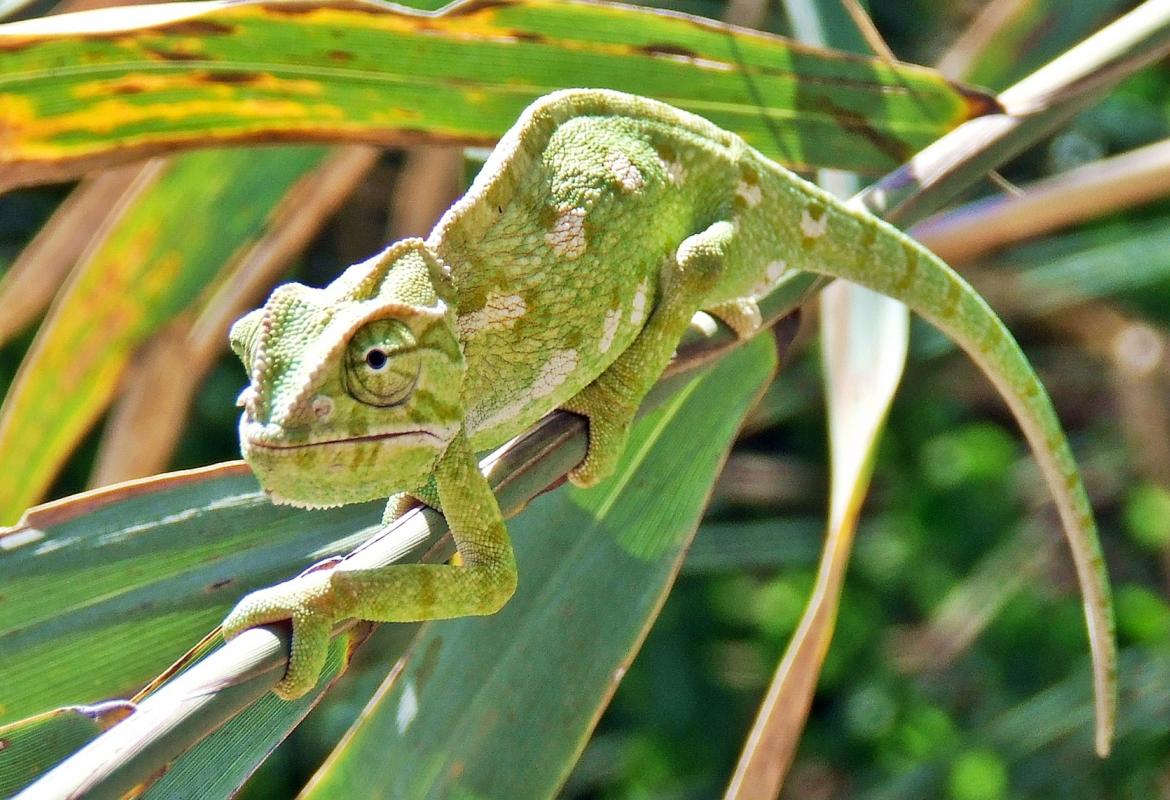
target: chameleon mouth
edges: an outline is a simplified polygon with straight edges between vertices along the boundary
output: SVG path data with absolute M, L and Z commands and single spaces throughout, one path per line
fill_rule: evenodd
M 433 431 L 418 429 L 420 430 L 403 431 L 354 437 L 349 437 L 327 440 L 294 444 L 284 444 L 260 441 L 253 439 L 246 440 L 246 444 L 250 448 L 275 451 L 293 451 L 332 445 L 338 445 L 359 444 L 365 442 L 374 442 L 400 438 L 417 439 L 429 439 L 441 444 L 445 439 Z

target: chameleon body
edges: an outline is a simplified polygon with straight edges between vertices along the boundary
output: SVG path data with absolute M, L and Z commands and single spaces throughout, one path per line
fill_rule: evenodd
M 227 636 L 255 625 L 292 618 L 294 637 L 289 668 L 276 691 L 287 698 L 303 694 L 317 682 L 331 625 L 343 618 L 403 621 L 492 613 L 506 601 L 516 586 L 515 562 L 498 508 L 473 454 L 502 443 L 557 407 L 584 415 L 589 423 L 588 456 L 569 476 L 578 485 L 590 485 L 612 472 L 639 403 L 667 364 L 694 312 L 707 310 L 745 337 L 761 325 L 756 301 L 791 271 L 811 271 L 848 279 L 905 302 L 965 349 L 994 382 L 1019 420 L 1053 492 L 1076 559 L 1097 667 L 1102 737 L 1112 716 L 1113 637 L 1108 585 L 1091 511 L 1072 456 L 1049 399 L 1010 333 L 977 294 L 939 259 L 888 224 L 848 207 L 704 119 L 649 99 L 601 90 L 569 90 L 548 95 L 530 106 L 499 144 L 464 197 L 445 214 L 427 240 L 402 240 L 321 290 L 286 284 L 232 329 L 232 345 L 252 374 L 240 427 L 243 453 L 275 501 L 310 506 L 333 505 L 389 496 L 388 519 L 412 496 L 444 511 L 461 555 L 462 565 L 394 565 L 379 570 L 320 570 L 245 597 L 224 623 Z

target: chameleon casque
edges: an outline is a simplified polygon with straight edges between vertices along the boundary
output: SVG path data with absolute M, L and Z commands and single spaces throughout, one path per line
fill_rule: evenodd
M 1107 750 L 1113 709 L 1115 657 L 1108 582 L 1091 511 L 1074 460 L 1046 392 L 1009 332 L 983 300 L 938 258 L 890 225 L 851 208 L 763 156 L 735 135 L 659 101 L 603 90 L 565 90 L 533 102 L 501 141 L 464 197 L 445 214 L 427 240 L 403 239 L 320 290 L 289 283 L 233 326 L 230 342 L 250 373 L 240 428 L 243 454 L 274 501 L 311 508 L 389 497 L 386 520 L 393 519 L 412 496 L 443 511 L 461 557 L 461 565 L 394 565 L 374 570 L 336 568 L 315 571 L 245 597 L 223 623 L 227 638 L 253 626 L 291 618 L 294 634 L 288 670 L 275 691 L 287 699 L 304 694 L 319 680 L 331 627 L 339 620 L 411 621 L 495 613 L 517 585 L 516 565 L 501 513 L 474 454 L 509 440 L 554 408 L 566 409 L 588 418 L 588 455 L 568 476 L 576 485 L 592 485 L 613 471 L 639 403 L 666 366 L 695 311 L 706 310 L 746 337 L 761 325 L 757 300 L 792 270 L 845 278 L 906 303 L 960 345 L 995 383 L 1026 434 L 1058 506 L 1081 583 L 1098 682 L 1098 750 Z

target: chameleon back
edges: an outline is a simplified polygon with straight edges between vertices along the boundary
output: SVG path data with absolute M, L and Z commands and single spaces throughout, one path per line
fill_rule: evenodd
M 562 104 L 538 102 L 505 137 L 467 194 L 478 201 L 454 205 L 427 242 L 451 269 L 458 296 L 458 332 L 467 361 L 467 386 L 476 388 L 464 398 L 468 430 L 475 448 L 489 447 L 509 439 L 576 394 L 603 372 L 634 340 L 658 300 L 661 270 L 685 238 L 729 213 L 728 167 L 747 151 L 741 139 L 689 115 L 698 129 L 689 131 L 650 115 L 584 107 L 567 116 Z

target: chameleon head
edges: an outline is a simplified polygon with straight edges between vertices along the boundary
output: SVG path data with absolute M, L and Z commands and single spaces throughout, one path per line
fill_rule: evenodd
M 464 371 L 463 355 L 455 333 L 451 289 L 444 267 L 419 239 L 399 241 L 378 256 L 350 268 L 323 290 L 290 283 L 277 288 L 264 306 L 239 319 L 230 332 L 232 347 L 250 373 L 251 383 L 240 396 L 242 453 L 275 502 L 308 507 L 332 506 L 375 499 L 422 486 L 462 422 L 461 390 Z

